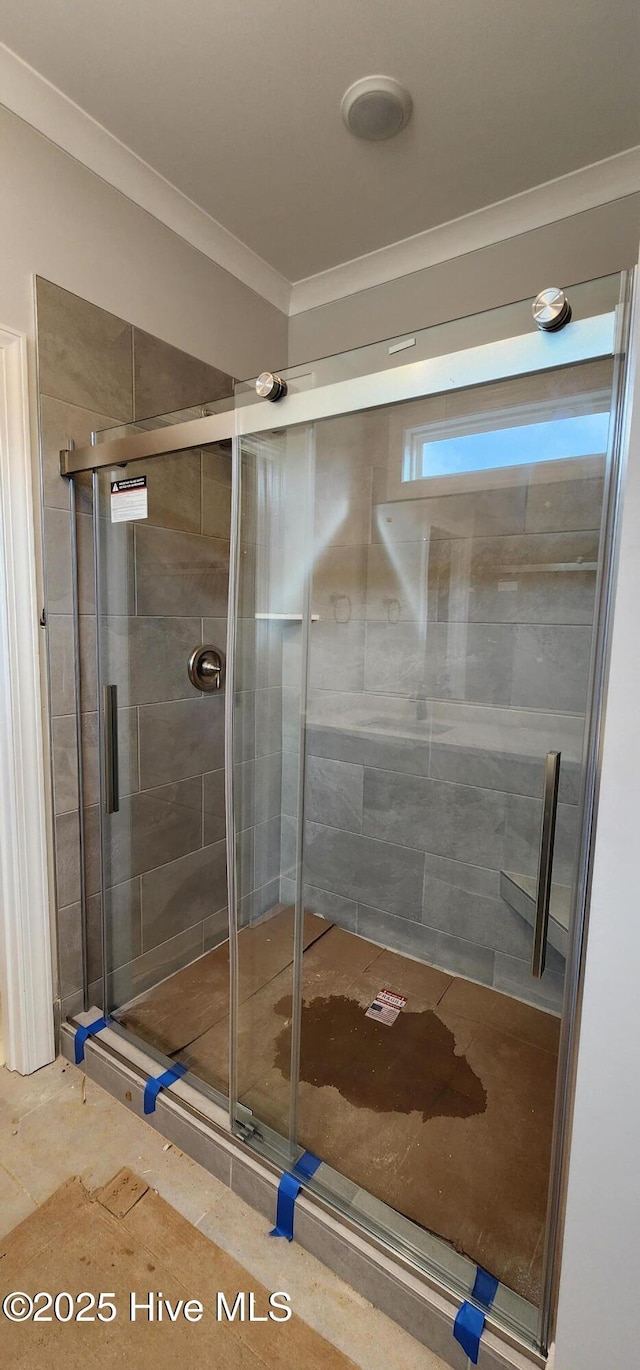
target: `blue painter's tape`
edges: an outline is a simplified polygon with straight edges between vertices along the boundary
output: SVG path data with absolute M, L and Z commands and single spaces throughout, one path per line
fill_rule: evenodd
M 294 1173 L 305 1178 L 311 1178 L 320 1165 L 322 1160 L 306 1150 L 296 1163 L 294 1167 Z
M 295 1164 L 292 1172 L 285 1172 L 282 1176 L 278 1190 L 275 1227 L 271 1230 L 270 1235 L 284 1237 L 291 1242 L 293 1238 L 295 1203 L 301 1187 L 301 1182 L 311 1177 L 321 1164 L 321 1160 L 306 1150 Z
M 276 1237 L 284 1237 L 291 1242 L 293 1238 L 294 1212 L 295 1202 L 302 1183 L 287 1171 L 282 1176 L 278 1189 L 275 1227 L 271 1230 L 269 1235 Z
M 160 1090 L 167 1087 L 183 1076 L 187 1072 L 187 1066 L 178 1062 L 158 1077 L 150 1077 L 145 1084 L 143 1103 L 144 1114 L 150 1114 L 155 1111 L 157 1098 Z
M 477 1271 L 471 1297 L 485 1306 L 489 1308 L 493 1302 L 499 1285 L 499 1280 L 480 1267 L 477 1267 Z
M 485 1315 L 473 1305 L 466 1301 L 462 1305 L 456 1317 L 452 1334 L 462 1347 L 474 1365 L 478 1363 L 480 1341 L 485 1325 Z
M 76 1030 L 74 1042 L 74 1054 L 75 1064 L 78 1065 L 84 1060 L 85 1048 L 85 1043 L 89 1037 L 97 1034 L 107 1027 L 111 1020 L 107 1015 L 94 1020 L 92 1023 L 80 1026 Z

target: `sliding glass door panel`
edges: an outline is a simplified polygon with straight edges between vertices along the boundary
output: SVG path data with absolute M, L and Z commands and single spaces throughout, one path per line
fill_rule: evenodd
M 229 558 L 231 458 L 225 445 L 205 450 L 181 451 L 123 467 L 105 468 L 94 475 L 100 693 L 93 759 L 101 775 L 102 889 L 104 945 L 103 995 L 106 1009 L 143 1042 L 162 1055 L 182 1063 L 224 1096 L 228 1089 L 228 1050 L 203 1051 L 202 1042 L 228 1019 L 229 994 L 224 772 L 224 682 Z

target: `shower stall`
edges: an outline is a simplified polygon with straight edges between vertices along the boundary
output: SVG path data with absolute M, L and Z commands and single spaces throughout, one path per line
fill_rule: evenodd
M 457 1299 L 471 1299 L 478 1267 L 495 1277 L 491 1323 L 526 1348 L 545 1351 L 552 1322 L 594 824 L 619 486 L 630 281 L 618 275 L 572 287 L 556 329 L 540 329 L 528 300 L 237 385 L 232 400 L 95 435 L 93 447 L 61 453 L 72 488 L 92 471 L 100 747 L 100 871 L 102 978 L 92 981 L 85 890 L 83 1011 L 107 1015 L 123 1043 L 145 1053 L 154 1074 L 179 1062 L 183 1080 L 226 1112 L 229 1132 L 269 1165 L 285 1172 L 307 1151 L 320 1162 L 304 1185 L 358 1234 Z

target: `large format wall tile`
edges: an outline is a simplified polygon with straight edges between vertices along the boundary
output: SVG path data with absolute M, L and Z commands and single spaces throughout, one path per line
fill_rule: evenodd
M 49 671 L 51 710 L 52 716 L 72 714 L 75 709 L 75 671 L 73 621 L 71 615 L 54 615 L 48 620 L 47 631 L 49 654 Z M 81 656 L 82 706 L 84 710 L 95 710 L 97 693 L 95 641 L 95 619 L 83 615 L 81 622 Z
M 140 785 L 143 790 L 218 769 L 224 765 L 224 692 L 199 696 L 192 690 L 193 698 L 174 700 L 141 706 L 139 710 L 140 752 Z
M 562 755 L 560 778 L 560 801 L 574 804 L 578 802 L 584 727 L 582 716 L 510 709 L 489 709 L 464 703 L 439 701 L 431 704 L 432 727 L 429 774 L 434 778 L 541 798 L 544 782 L 544 762 L 549 750 L 559 750 Z
M 201 642 L 201 620 L 197 618 L 154 617 L 132 618 L 116 615 L 105 619 L 103 625 L 103 666 L 105 682 L 117 684 L 118 700 L 121 707 L 179 699 L 192 699 L 196 693 L 188 677 L 188 661 L 193 648 Z
M 588 686 L 592 631 L 589 626 L 555 626 L 522 624 L 515 627 L 516 637 L 514 653 L 512 702 L 515 706 L 578 713 L 584 713 Z
M 530 485 L 527 492 L 526 532 L 537 532 L 574 530 L 596 530 L 600 528 L 604 493 L 604 479 L 601 475 L 589 478 L 579 477 L 568 480 L 545 483 L 536 482 Z
M 142 938 L 145 951 L 204 920 L 225 906 L 227 897 L 226 878 L 226 849 L 224 841 L 220 841 L 165 864 L 142 875 Z
M 56 878 L 56 888 L 58 907 L 67 906 L 78 901 L 80 894 L 79 824 L 77 811 L 58 815 L 55 820 Z M 88 895 L 96 893 L 100 886 L 99 859 L 99 817 L 97 807 L 92 807 L 85 810 L 86 874 L 86 890 Z
M 280 857 L 281 845 L 281 823 L 280 816 L 278 815 L 254 826 L 254 870 L 253 889 L 259 889 L 274 881 L 279 880 L 281 865 Z
M 367 624 L 364 678 L 365 692 L 414 697 L 426 693 L 427 663 L 427 646 L 433 625 L 418 624 L 414 622 L 372 622 Z
M 223 616 L 227 609 L 229 554 L 228 541 L 148 526 L 141 522 L 136 525 L 136 602 L 138 615 L 165 616 Z
M 542 800 L 518 795 L 507 796 L 507 821 L 504 857 L 504 869 L 531 876 L 537 875 L 539 857 Z M 578 810 L 575 805 L 558 803 L 553 866 L 553 880 L 561 884 L 570 885 L 573 878 L 578 830 Z
M 366 899 L 371 905 L 385 908 L 402 918 L 419 920 L 421 916 L 424 863 L 424 854 L 385 842 L 310 823 L 306 827 L 305 850 L 305 874 L 309 883 L 352 900 Z
M 155 947 L 113 972 L 109 979 L 109 1000 L 116 1005 L 124 1005 L 190 963 L 203 953 L 203 923 L 198 923 Z
M 107 971 L 120 967 L 141 954 L 142 947 L 141 894 L 141 879 L 137 877 L 108 888 L 105 893 L 105 919 L 106 931 Z M 102 974 L 101 896 L 97 893 L 88 900 L 89 968 L 89 981 L 99 978 Z
M 367 570 L 367 549 L 363 545 L 320 548 L 315 557 L 312 576 L 312 611 L 321 615 L 322 619 L 333 620 L 339 623 L 363 619 L 368 598 L 366 586 Z
M 489 985 L 493 983 L 494 963 L 494 952 L 477 944 L 433 930 L 428 927 L 410 920 L 396 917 L 379 908 L 359 903 L 357 913 L 357 931 L 359 935 L 391 949 L 430 963 L 454 974 L 460 974 Z
M 281 811 L 283 785 L 282 781 L 283 769 L 281 752 L 267 754 L 236 765 L 234 769 L 234 789 L 236 825 L 240 830 L 279 816 Z M 294 768 L 297 772 L 297 761 L 294 757 Z
M 134 328 L 134 373 L 135 419 L 144 418 L 193 406 L 199 406 L 233 394 L 233 379 L 227 374 L 138 328 Z
M 203 805 L 204 809 L 203 828 L 203 841 L 205 846 L 224 839 L 226 834 L 225 770 L 222 768 L 206 773 L 202 777 L 203 787 Z
M 361 692 L 357 693 L 326 693 L 310 696 L 307 718 L 307 754 L 315 756 L 412 774 L 429 774 L 430 723 L 428 713 L 432 707 L 421 700 Z
M 58 814 L 78 808 L 76 718 L 75 714 L 52 718 L 53 775 L 54 779 L 54 812 Z M 118 710 L 118 748 L 119 792 L 125 796 L 138 789 L 138 730 L 135 710 Z M 99 803 L 99 774 L 97 713 L 82 714 L 82 735 L 84 798 L 85 805 L 90 806 Z
M 425 875 L 423 923 L 433 929 L 494 950 L 499 950 L 518 957 L 526 957 L 531 951 L 531 930 L 520 916 L 500 897 L 491 897 L 462 889 L 454 880 L 442 880 L 427 871 Z
M 372 837 L 478 865 L 500 869 L 503 861 L 506 815 L 506 796 L 499 792 L 366 768 L 364 780 L 364 832 Z
M 157 867 L 199 848 L 202 843 L 202 777 L 198 777 L 121 798 L 119 811 L 109 817 L 106 850 L 106 875 L 109 884 L 116 884 Z
M 309 821 L 353 832 L 362 832 L 363 812 L 363 789 L 364 767 L 340 761 L 322 759 L 309 754 L 306 769 L 306 797 L 305 812 Z
M 467 538 L 524 532 L 527 488 L 524 484 L 515 486 L 473 491 L 462 494 L 437 497 L 420 497 L 378 505 L 373 509 L 372 530 L 372 541 L 402 542 L 416 542 L 424 538 Z
M 70 505 L 70 481 L 60 475 L 60 450 L 68 447 L 70 440 L 77 447 L 90 446 L 92 432 L 116 425 L 118 419 L 42 394 L 40 398 L 40 440 L 43 501 L 45 507 L 68 509 Z M 82 476 L 76 477 L 77 509 L 91 509 L 90 477 Z
M 354 620 L 344 623 L 333 621 L 322 621 L 311 624 L 309 681 L 311 688 L 320 689 L 356 691 L 362 689 L 364 676 L 365 626 L 363 622 Z
M 598 556 L 598 534 L 589 532 L 558 533 L 494 538 L 478 538 L 471 543 L 468 576 L 468 615 L 471 621 L 487 623 L 510 622 L 521 623 L 592 624 L 594 609 L 596 567 Z
M 47 610 L 49 614 L 70 614 L 73 610 L 71 548 L 71 520 L 68 510 L 44 507 L 44 523 L 45 581 Z M 78 513 L 76 524 L 78 559 L 78 578 L 79 610 L 81 614 L 95 614 L 95 596 L 93 562 L 93 530 L 91 516 Z
M 440 544 L 424 540 L 417 542 L 373 542 L 367 550 L 366 616 L 368 620 L 381 622 L 416 621 L 423 623 L 428 619 L 437 617 Z
M 230 535 L 231 513 L 231 456 L 225 452 L 210 448 L 204 450 L 202 454 L 202 533 L 211 536 L 228 539 Z
M 283 748 L 286 728 L 295 733 L 298 720 L 297 708 L 281 689 L 274 687 L 257 689 L 254 696 L 255 706 L 255 755 L 258 757 L 278 752 Z
M 37 309 L 39 382 L 42 393 L 89 410 L 114 415 L 118 421 L 128 422 L 133 418 L 132 395 L 132 330 L 130 325 L 113 315 L 43 279 L 37 278 Z
M 562 1008 L 564 985 L 564 974 L 548 965 L 541 979 L 534 979 L 531 975 L 530 960 L 522 960 L 497 952 L 495 957 L 494 984 L 495 988 L 515 997 L 524 999 L 528 1002 L 560 1013 Z
M 195 533 L 203 532 L 201 506 L 202 456 L 199 450 L 186 450 L 171 453 L 145 461 L 138 461 L 135 465 L 135 474 L 147 476 L 148 512 L 147 524 Z

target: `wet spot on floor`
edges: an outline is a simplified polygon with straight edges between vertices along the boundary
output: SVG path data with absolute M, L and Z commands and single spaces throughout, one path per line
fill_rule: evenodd
M 486 1090 L 464 1055 L 456 1055 L 454 1035 L 433 1010 L 403 1011 L 391 1027 L 367 1018 L 361 1002 L 340 994 L 303 1002 L 300 1073 L 301 1080 L 316 1086 L 334 1086 L 350 1104 L 380 1112 L 410 1113 L 419 1110 L 425 1122 L 436 1117 L 467 1118 L 485 1111 L 487 1102 Z M 286 1026 L 275 1041 L 275 1064 L 285 1078 L 290 1078 L 290 1031 Z M 291 1005 L 290 996 L 285 996 L 275 1007 L 280 1016 L 288 1016 Z

